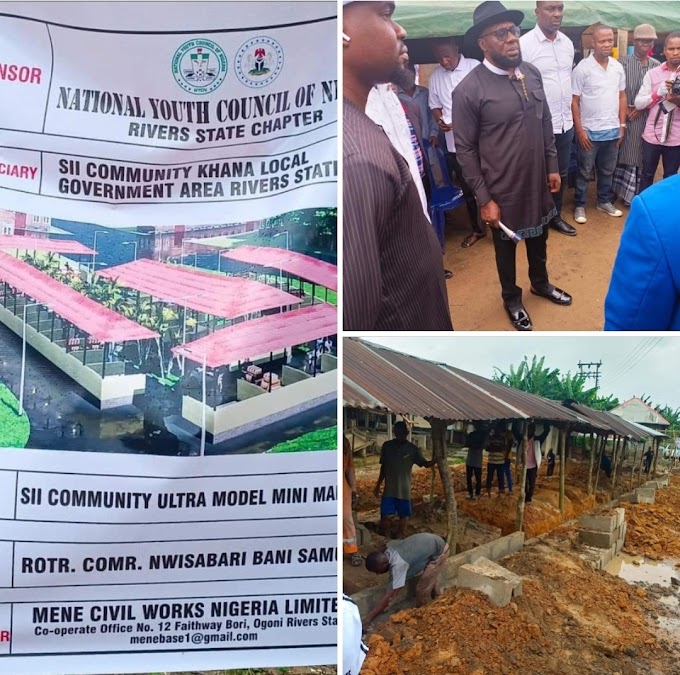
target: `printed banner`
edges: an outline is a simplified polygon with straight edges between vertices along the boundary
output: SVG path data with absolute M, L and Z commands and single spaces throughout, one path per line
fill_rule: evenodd
M 336 662 L 336 521 L 337 505 L 336 454 L 329 452 L 223 457 L 171 458 L 30 450 L 1 452 L 0 502 L 0 673 L 73 673 L 215 669 Z
M 13 210 L 111 226 L 193 224 L 254 221 L 297 209 L 335 206 L 337 202 L 337 111 L 336 4 L 331 2 L 181 3 L 96 4 L 96 15 L 73 3 L 1 3 L 0 101 L 0 206 Z

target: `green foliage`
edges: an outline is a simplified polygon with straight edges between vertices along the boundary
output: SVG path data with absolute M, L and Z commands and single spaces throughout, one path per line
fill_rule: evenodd
M 597 388 L 586 388 L 586 377 L 582 374 L 574 374 L 568 372 L 562 376 L 559 369 L 551 369 L 545 365 L 545 357 L 533 356 L 530 363 L 526 356 L 516 369 L 513 364 L 507 373 L 498 368 L 494 371 L 493 380 L 523 391 L 558 401 L 564 401 L 569 399 L 598 410 L 610 410 L 620 404 L 617 398 L 610 396 L 605 397 L 599 396 Z
M 269 452 L 274 453 L 337 450 L 337 425 L 334 426 L 324 429 L 313 431 L 291 440 L 285 441 L 274 446 Z
M 19 416 L 18 411 L 19 407 L 18 400 L 7 386 L 0 382 L 0 447 L 24 448 L 27 444 L 30 433 L 30 423 L 25 412 L 23 416 Z

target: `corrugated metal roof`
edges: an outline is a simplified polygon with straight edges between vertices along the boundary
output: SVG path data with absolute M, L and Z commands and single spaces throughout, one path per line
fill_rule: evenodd
M 518 390 L 450 366 L 421 359 L 352 338 L 344 338 L 344 401 L 346 406 L 443 419 L 449 421 L 469 420 L 520 419 L 534 418 L 573 424 L 574 428 L 604 430 L 610 428 L 554 401 Z
M 590 420 L 603 426 L 618 435 L 631 437 L 634 441 L 641 441 L 648 437 L 648 435 L 643 435 L 640 430 L 633 427 L 627 424 L 620 418 L 608 412 L 595 410 L 581 404 L 570 402 L 569 407 L 573 410 L 577 411 Z
M 641 424 L 627 420 L 623 420 L 626 424 L 631 425 L 650 437 L 659 438 L 667 438 L 666 434 L 657 430 L 651 428 Z

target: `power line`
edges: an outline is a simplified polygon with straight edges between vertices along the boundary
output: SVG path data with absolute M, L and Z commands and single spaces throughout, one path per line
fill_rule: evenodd
M 616 378 L 625 370 L 627 365 L 650 343 L 653 338 L 648 337 L 639 341 L 630 353 L 619 362 L 610 372 L 607 378 L 608 383 Z
M 656 338 L 651 338 L 652 342 L 647 346 L 645 350 L 638 355 L 636 359 L 632 360 L 628 363 L 626 368 L 611 381 L 609 381 L 609 385 L 611 385 L 613 381 L 617 381 L 625 375 L 634 367 L 648 356 L 662 342 L 663 338 L 661 336 Z

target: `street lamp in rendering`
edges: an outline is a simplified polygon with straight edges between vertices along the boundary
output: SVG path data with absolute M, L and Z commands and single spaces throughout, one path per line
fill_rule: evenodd
M 137 241 L 125 241 L 121 243 L 123 244 L 121 245 L 130 245 L 134 246 L 134 261 L 138 260 L 137 259 L 138 243 Z
M 97 253 L 97 236 L 101 234 L 104 235 L 110 235 L 111 233 L 105 230 L 101 230 L 99 231 L 95 231 L 94 235 L 94 239 L 92 261 L 92 274 L 94 275 L 96 267 L 95 266 L 95 260 Z
M 286 236 L 286 251 L 290 250 L 290 240 L 289 231 L 285 230 L 273 235 L 274 236 L 271 238 L 276 238 L 281 236 L 284 235 Z

